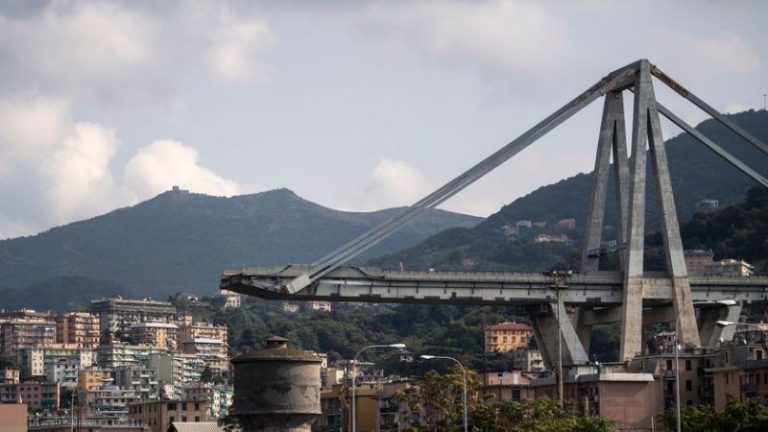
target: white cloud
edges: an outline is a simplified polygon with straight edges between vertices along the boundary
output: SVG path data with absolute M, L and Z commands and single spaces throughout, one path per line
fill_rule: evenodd
M 109 165 L 117 147 L 115 131 L 94 123 L 78 123 L 73 126 L 72 133 L 64 139 L 59 148 L 48 158 L 43 161 L 39 170 L 45 181 L 44 200 L 54 212 L 52 219 L 54 223 L 65 223 L 81 218 L 92 216 L 113 208 L 118 198 Z
M 125 166 L 122 181 L 118 182 L 113 174 L 114 157 L 120 144 L 115 130 L 96 123 L 74 121 L 66 103 L 60 100 L 34 96 L 0 99 L 0 152 L 3 162 L 0 171 L 0 200 L 15 203 L 0 210 L 0 237 L 32 234 L 51 225 L 64 224 L 106 212 L 120 206 L 131 205 L 178 185 L 196 192 L 228 196 L 238 193 L 240 188 L 237 182 L 226 179 L 199 164 L 197 150 L 176 141 L 156 141 L 138 151 Z
M 261 54 L 273 45 L 275 36 L 263 19 L 238 17 L 226 8 L 220 8 L 215 19 L 216 25 L 211 34 L 211 40 L 208 52 L 209 66 L 216 77 L 226 83 L 251 83 L 263 80 L 266 75 L 266 66 L 259 60 Z
M 713 82 L 712 80 L 730 74 L 749 74 L 758 71 L 760 67 L 760 56 L 739 36 L 730 32 L 721 32 L 709 37 L 695 37 L 688 34 L 661 31 L 653 34 L 648 50 L 651 54 L 651 60 L 666 72 L 678 78 L 684 76 L 691 77 L 685 81 Z
M 116 3 L 52 1 L 38 13 L 22 17 L 10 18 L 0 14 L 0 56 L 3 60 L 4 76 L 3 85 L 14 91 L 19 82 L 45 92 L 81 96 L 95 96 L 102 99 L 133 98 L 137 92 L 146 97 L 157 91 L 161 58 L 156 48 L 162 45 L 156 43 L 159 36 L 155 22 L 137 10 L 131 10 Z
M 186 146 L 177 141 L 169 140 L 158 140 L 148 146 L 141 148 L 133 158 L 126 165 L 124 175 L 125 186 L 140 199 L 144 199 L 169 189 L 175 185 L 197 192 L 220 196 L 230 196 L 239 193 L 240 188 L 237 182 L 223 178 L 212 171 L 199 165 L 197 152 L 194 148 Z
M 33 95 L 28 95 L 24 97 L 0 100 L 0 151 L 6 161 L 11 160 L 15 162 L 33 162 L 40 159 L 42 155 L 47 154 L 60 138 L 69 122 L 67 103 L 60 99 L 45 98 Z
M 726 104 L 723 110 L 724 113 L 732 114 L 741 112 L 745 111 L 756 108 L 750 104 L 746 102 L 740 101 L 733 101 Z
M 568 44 L 567 25 L 536 2 L 515 2 L 502 0 L 471 2 L 409 2 L 397 4 L 374 5 L 369 8 L 365 22 L 366 26 L 380 32 L 390 39 L 399 40 L 404 46 L 417 49 L 438 61 L 506 73 L 519 73 L 525 75 L 557 70 L 570 55 Z
M 714 68 L 727 72 L 748 73 L 757 71 L 760 65 L 760 59 L 756 52 L 750 47 L 738 36 L 730 32 L 723 32 L 712 38 L 692 41 L 692 48 L 705 62 L 707 68 Z
M 364 187 L 363 194 L 359 204 L 353 207 L 371 210 L 387 207 L 411 205 L 427 193 L 427 181 L 421 172 L 404 161 L 385 158 L 379 161 L 372 171 L 369 179 Z

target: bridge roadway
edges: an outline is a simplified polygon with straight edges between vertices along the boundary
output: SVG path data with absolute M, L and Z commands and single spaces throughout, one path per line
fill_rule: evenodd
M 556 295 L 551 277 L 535 273 L 492 272 L 398 271 L 369 267 L 344 266 L 336 269 L 294 294 L 289 294 L 282 288 L 294 278 L 309 270 L 308 264 L 252 267 L 226 270 L 222 276 L 220 288 L 243 294 L 270 299 L 321 300 L 381 303 L 455 303 L 478 304 L 530 304 L 555 302 Z M 692 303 L 708 304 L 721 300 L 734 300 L 740 303 L 768 300 L 768 277 L 708 277 L 690 276 Z M 612 306 L 623 304 L 623 280 L 619 272 L 593 272 L 586 274 L 574 274 L 567 277 L 566 288 L 560 290 L 562 302 L 569 305 Z M 672 282 L 667 275 L 649 273 L 643 280 L 643 299 L 655 303 L 670 303 L 673 299 Z

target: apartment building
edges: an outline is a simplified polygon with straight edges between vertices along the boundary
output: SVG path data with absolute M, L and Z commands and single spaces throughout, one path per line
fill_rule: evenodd
M 160 389 L 156 370 L 143 366 L 124 366 L 114 369 L 114 383 L 122 389 L 134 391 L 139 397 L 141 402 L 159 399 L 160 393 Z
M 56 340 L 58 343 L 71 344 L 86 348 L 95 348 L 99 346 L 101 333 L 100 328 L 99 316 L 85 312 L 72 312 L 56 316 Z
M 11 318 L 6 321 L 0 322 L 0 351 L 4 355 L 10 357 L 16 357 L 19 350 L 26 348 L 40 347 L 51 344 L 56 343 L 56 326 L 55 322 L 36 318 Z
M 533 335 L 533 331 L 530 325 L 524 323 L 508 322 L 498 324 L 489 326 L 485 330 L 485 352 L 507 352 L 517 348 L 526 346 Z
M 149 345 L 161 348 L 166 348 L 173 351 L 177 348 L 178 330 L 178 326 L 172 323 L 152 322 L 140 322 L 131 324 L 129 328 L 130 339 L 134 344 Z
M 204 368 L 205 364 L 196 354 L 173 353 L 155 354 L 150 354 L 148 360 L 147 366 L 156 370 L 158 380 L 164 388 L 162 396 L 171 399 L 177 399 L 182 397 L 182 386 L 189 383 L 199 382 L 201 373 Z
M 78 378 L 78 372 L 80 368 L 80 363 L 78 359 L 70 358 L 61 358 L 51 362 L 45 363 L 44 367 L 46 380 L 49 382 L 64 383 L 75 383 Z
M 97 415 L 103 417 L 119 418 L 128 415 L 128 405 L 141 402 L 141 398 L 139 394 L 133 390 L 121 388 L 115 385 L 106 385 L 101 387 L 92 389 L 86 392 L 86 402 L 89 415 Z
M 167 432 L 172 422 L 194 422 L 196 423 L 208 421 L 208 417 L 209 405 L 207 401 L 173 400 L 165 400 L 131 404 L 128 408 L 129 412 L 128 417 L 139 424 L 149 426 L 153 432 Z
M 209 401 L 209 419 L 216 419 L 227 415 L 228 410 L 232 403 L 233 389 L 231 386 L 221 385 L 217 385 L 210 383 L 197 382 L 185 384 L 181 387 L 182 400 L 205 401 Z
M 225 298 L 225 303 L 224 308 L 237 308 L 241 306 L 242 300 L 241 295 L 237 293 L 231 291 L 225 290 L 220 290 L 220 295 Z
M 170 302 L 157 301 L 149 299 L 132 299 L 110 298 L 91 301 L 89 308 L 90 312 L 99 316 L 100 330 L 101 336 L 108 342 L 114 340 L 116 333 L 128 334 L 132 324 L 136 323 L 151 322 L 168 323 L 172 322 L 176 314 L 176 310 Z
M 535 392 L 531 386 L 531 380 L 529 376 L 517 369 L 512 371 L 490 372 L 483 373 L 483 390 L 488 393 L 493 394 L 496 401 L 525 401 L 534 399 Z
M 525 372 L 540 373 L 546 370 L 542 355 L 539 350 L 529 348 L 528 346 L 517 347 L 513 352 L 513 365 L 514 369 Z
M 15 384 L 20 382 L 20 370 L 16 368 L 6 367 L 0 370 L 0 383 L 4 383 Z
M 187 354 L 195 354 L 210 368 L 216 372 L 223 372 L 229 370 L 228 346 L 227 342 L 228 334 L 228 327 L 225 325 L 215 325 L 211 323 L 203 322 L 192 322 L 189 320 L 182 324 L 179 330 L 179 338 L 181 346 L 181 351 Z
M 98 365 L 105 369 L 112 369 L 123 366 L 129 366 L 145 364 L 151 354 L 160 353 L 167 353 L 169 349 L 148 345 L 135 345 L 123 343 L 114 343 L 107 345 L 101 345 L 97 350 Z
M 182 341 L 182 351 L 186 354 L 195 355 L 201 361 L 215 373 L 219 373 L 227 371 L 229 367 L 229 360 L 226 354 L 226 345 L 220 339 L 202 338 L 197 337 L 192 339 Z
M 59 383 L 49 383 L 25 382 L 17 384 L 0 384 L 0 403 L 5 404 L 23 403 L 28 405 L 32 409 L 47 409 L 54 410 L 59 408 L 61 390 Z
M 34 376 L 46 376 L 52 364 L 56 363 L 63 359 L 70 360 L 76 364 L 78 369 L 81 369 L 92 366 L 95 362 L 95 353 L 92 349 L 84 348 L 74 344 L 64 344 L 52 343 L 43 347 L 27 348 L 23 348 L 19 350 L 16 357 L 19 365 L 22 379 L 28 379 Z
M 94 389 L 100 387 L 113 381 L 111 370 L 107 370 L 97 367 L 91 366 L 79 370 L 78 375 L 78 387 L 83 391 Z

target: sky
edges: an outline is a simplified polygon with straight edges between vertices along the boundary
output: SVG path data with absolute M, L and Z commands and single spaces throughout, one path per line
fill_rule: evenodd
M 0 239 L 27 235 L 141 202 L 175 186 L 201 193 L 226 197 L 285 187 L 310 200 L 335 209 L 365 211 L 412 203 L 510 141 L 613 70 L 645 57 L 723 113 L 763 108 L 768 62 L 768 1 L 688 1 L 388 1 L 31 1 L 11 0 L 0 3 L 0 201 Z M 484 217 L 540 186 L 592 169 L 602 106 L 597 102 L 440 207 Z M 658 99 L 694 125 L 707 116 L 655 82 Z M 665 137 L 680 133 L 674 126 L 664 122 Z

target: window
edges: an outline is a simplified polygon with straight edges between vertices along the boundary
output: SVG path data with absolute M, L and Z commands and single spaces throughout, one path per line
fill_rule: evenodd
M 199 402 L 195 402 L 194 406 L 194 410 L 198 411 L 200 410 L 200 406 Z
M 187 417 L 185 416 L 180 417 L 183 419 L 180 421 L 184 422 L 187 422 Z
M 170 416 L 169 419 L 169 423 L 173 423 L 175 421 L 175 417 L 174 416 Z
M 726 385 L 730 384 L 729 381 L 729 373 L 725 373 L 724 376 L 725 374 L 725 383 Z
M 685 363 L 685 367 L 686 371 L 691 371 L 692 369 L 692 361 L 690 360 L 686 360 Z
M 692 391 L 692 381 L 690 380 L 686 380 L 686 385 L 685 383 L 686 391 Z
M 200 422 L 200 418 L 199 416 L 195 416 L 195 420 L 193 421 L 197 422 Z
M 670 359 L 666 360 L 666 368 L 667 370 L 671 370 L 672 368 L 672 361 L 673 360 Z

